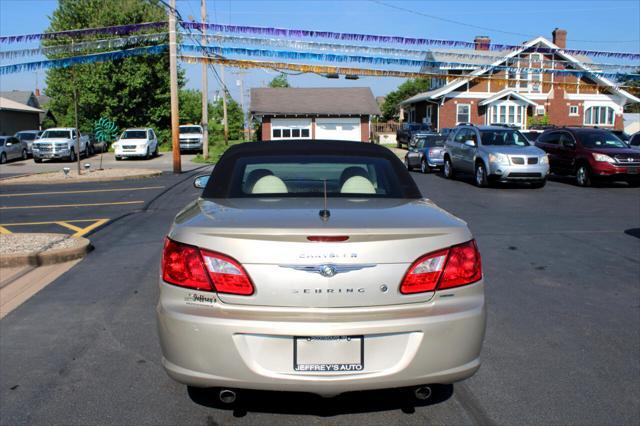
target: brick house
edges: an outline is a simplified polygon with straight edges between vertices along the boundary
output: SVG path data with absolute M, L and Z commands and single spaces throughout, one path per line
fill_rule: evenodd
M 555 28 L 552 42 L 543 37 L 538 37 L 523 44 L 519 49 L 506 51 L 489 50 L 491 41 L 487 36 L 475 37 L 475 51 L 455 49 L 432 51 L 426 55 L 425 61 L 447 63 L 442 66 L 423 67 L 422 72 L 449 76 L 431 78 L 431 90 L 414 96 L 400 103 L 407 121 L 430 123 L 436 129 L 449 128 L 463 122 L 468 122 L 478 125 L 502 123 L 527 128 L 529 117 L 548 117 L 550 124 L 561 126 L 596 126 L 621 130 L 623 126 L 623 108 L 625 104 L 640 102 L 638 98 L 627 92 L 616 87 L 614 82 L 593 73 L 590 58 L 565 53 L 567 31 Z M 530 70 L 543 68 L 580 71 L 582 75 L 536 72 Z M 553 53 L 536 52 L 537 48 L 554 49 Z M 461 54 L 466 55 L 463 60 L 459 59 Z
M 354 88 L 251 88 L 250 114 L 261 123 L 260 137 L 262 141 L 294 139 L 324 139 L 369 142 L 371 116 L 382 114 L 370 89 L 365 87 Z

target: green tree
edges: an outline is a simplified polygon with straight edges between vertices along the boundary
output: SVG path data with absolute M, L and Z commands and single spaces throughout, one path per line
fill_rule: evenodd
M 283 73 L 281 73 L 281 74 L 275 77 L 269 82 L 268 86 L 272 88 L 286 88 L 291 87 L 288 81 L 287 75 Z
M 84 130 L 92 129 L 95 122 L 102 117 L 109 117 L 121 128 L 141 126 L 150 126 L 159 131 L 169 128 L 170 122 L 169 58 L 167 52 L 159 55 L 146 55 L 90 64 L 82 64 L 63 69 L 52 69 L 47 72 L 47 85 L 46 94 L 51 97 L 50 107 L 58 121 L 59 125 L 69 126 L 74 124 L 74 84 L 78 95 L 79 127 Z M 50 19 L 49 31 L 61 31 L 73 29 L 98 27 L 167 20 L 165 10 L 155 2 L 140 0 L 111 0 L 107 8 L 103 0 L 60 0 Z M 87 50 L 73 54 L 81 55 L 113 50 L 113 48 L 106 47 L 101 49 Z M 70 40 L 48 40 L 45 45 L 69 44 Z M 74 41 L 110 38 L 104 34 Z M 179 71 L 179 84 L 183 85 L 184 75 Z M 142 45 L 132 43 L 122 48 L 133 48 Z M 65 55 L 53 55 L 57 58 Z
M 200 90 L 192 89 L 184 89 L 179 91 L 179 119 L 181 124 L 187 124 L 185 123 L 196 124 L 201 123 L 202 111 L 202 94 Z M 213 104 L 209 103 L 209 112 L 213 108 Z
M 238 140 L 243 138 L 242 132 L 244 125 L 244 115 L 238 103 L 231 98 L 227 98 L 227 111 L 229 134 L 229 140 Z M 224 139 L 223 116 L 223 106 L 222 99 L 220 99 L 210 108 L 209 131 L 215 141 L 221 141 Z
M 430 84 L 429 80 L 425 79 L 409 79 L 401 84 L 396 90 L 391 92 L 386 96 L 385 101 L 382 107 L 383 118 L 386 120 L 391 120 L 398 116 L 399 110 L 399 103 L 404 100 L 419 93 L 424 92 L 429 90 Z

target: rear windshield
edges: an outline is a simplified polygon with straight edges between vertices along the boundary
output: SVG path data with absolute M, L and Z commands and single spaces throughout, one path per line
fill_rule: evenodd
M 420 147 L 444 147 L 445 136 L 428 136 L 426 137 L 416 137 L 416 144 Z
M 583 132 L 580 136 L 580 140 L 583 146 L 587 148 L 627 148 L 627 145 L 615 135 L 608 131 L 591 131 L 587 132 Z
M 257 197 L 322 197 L 326 188 L 327 196 L 332 197 L 403 198 L 402 187 L 390 163 L 385 158 L 368 157 L 284 155 L 278 156 L 244 157 L 235 162 L 231 183 L 230 198 Z
M 41 138 L 71 138 L 71 132 L 66 130 L 48 130 L 43 133 L 43 134 Z
M 121 139 L 146 139 L 146 131 L 142 130 L 129 130 L 122 133 Z
M 190 126 L 186 127 L 180 127 L 179 129 L 179 133 L 182 134 L 198 134 L 202 133 L 202 131 L 200 127 L 196 126 Z
M 482 145 L 503 146 L 526 146 L 530 145 L 527 139 L 518 131 L 510 129 L 505 129 L 503 130 L 487 130 L 481 131 L 481 137 Z

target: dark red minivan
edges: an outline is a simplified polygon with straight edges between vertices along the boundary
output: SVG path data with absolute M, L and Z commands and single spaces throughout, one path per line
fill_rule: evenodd
M 640 151 L 631 149 L 621 140 L 608 130 L 595 128 L 580 128 L 565 127 L 547 130 L 536 140 L 535 145 L 548 153 L 551 172 L 561 175 L 574 175 L 579 186 L 590 186 L 592 182 L 600 180 L 617 181 L 626 181 L 632 186 L 640 185 Z

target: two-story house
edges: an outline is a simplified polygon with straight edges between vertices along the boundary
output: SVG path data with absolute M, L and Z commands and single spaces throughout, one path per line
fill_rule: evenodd
M 459 123 L 472 123 L 477 125 L 506 124 L 527 128 L 529 117 L 547 117 L 550 124 L 558 126 L 596 126 L 615 129 L 623 129 L 623 108 L 626 103 L 638 103 L 640 99 L 628 92 L 617 87 L 615 83 L 597 74 L 598 69 L 588 57 L 565 53 L 567 32 L 556 28 L 552 33 L 553 41 L 538 37 L 523 44 L 518 49 L 502 50 L 490 49 L 490 39 L 485 36 L 475 37 L 475 50 L 449 49 L 429 52 L 424 59 L 434 66 L 423 67 L 422 72 L 437 76 L 431 78 L 431 90 L 418 94 L 400 103 L 407 121 L 429 123 L 436 129 L 451 128 Z M 544 69 L 559 70 L 545 73 Z M 576 70 L 567 72 L 561 70 Z

